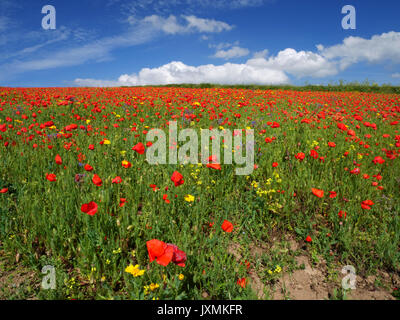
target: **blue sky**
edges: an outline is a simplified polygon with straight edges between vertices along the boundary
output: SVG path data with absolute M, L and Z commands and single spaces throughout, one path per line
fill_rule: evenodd
M 166 0 L 162 1 L 144 0 L 82 0 L 78 1 L 52 0 L 18 1 L 0 0 L 0 86 L 107 86 L 161 84 L 191 82 L 279 84 L 288 83 L 299 85 L 306 83 L 325 84 L 339 80 L 352 81 L 374 81 L 380 84 L 385 83 L 400 84 L 400 1 L 342 0 L 329 1 L 315 0 Z M 56 8 L 56 30 L 46 30 L 42 29 L 42 6 L 50 4 Z M 343 29 L 341 21 L 345 15 L 341 13 L 342 7 L 349 4 L 356 8 L 356 29 Z

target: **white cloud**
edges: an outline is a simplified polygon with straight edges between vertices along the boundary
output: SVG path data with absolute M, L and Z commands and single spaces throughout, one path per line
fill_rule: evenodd
M 134 20 L 130 21 L 131 26 L 127 31 L 119 35 L 91 41 L 82 46 L 62 48 L 54 52 L 44 52 L 43 55 L 30 60 L 16 60 L 0 65 L 0 81 L 4 76 L 31 71 L 49 69 L 61 67 L 75 66 L 90 62 L 98 62 L 112 59 L 111 55 L 111 51 L 117 48 L 135 46 L 149 41 L 164 33 L 169 35 L 190 33 L 197 32 L 205 33 L 209 32 L 213 33 L 220 32 L 233 28 L 225 22 L 198 18 L 194 16 L 184 17 L 180 20 L 186 21 L 186 23 L 180 23 L 176 16 L 170 15 L 167 19 L 156 15 L 152 15 L 139 20 Z M 34 52 L 47 45 L 63 39 L 63 33 L 59 38 L 55 38 L 41 44 L 29 47 L 10 55 L 1 57 L 5 59 L 10 57 Z
M 329 75 L 336 74 L 337 70 L 334 65 L 319 55 L 311 52 L 301 51 L 297 51 L 289 48 L 279 52 L 277 56 L 265 57 L 267 51 L 263 51 L 243 64 L 227 63 L 220 65 L 215 65 L 211 64 L 196 66 L 189 66 L 179 61 L 174 61 L 157 68 L 144 68 L 137 74 L 125 74 L 120 76 L 117 81 L 107 81 L 92 79 L 76 79 L 74 83 L 79 86 L 96 86 L 100 84 L 107 86 L 126 86 L 149 85 L 157 85 L 187 83 L 207 83 L 230 84 L 280 84 L 289 83 L 289 74 L 299 77 L 307 76 L 316 77 L 322 77 Z
M 186 16 L 182 15 L 181 17 L 186 23 L 184 24 L 180 23 L 175 15 L 171 15 L 167 18 L 157 15 L 152 15 L 148 16 L 141 20 L 137 20 L 132 16 L 128 17 L 128 22 L 132 25 L 146 26 L 158 30 L 162 31 L 167 34 L 181 34 L 194 32 L 207 33 L 218 33 L 224 31 L 228 31 L 234 27 L 224 22 L 211 19 L 207 19 L 199 18 L 195 16 Z
M 209 48 L 215 48 L 217 50 L 225 49 L 233 46 L 237 46 L 239 45 L 239 41 L 235 41 L 234 43 L 222 42 L 223 43 L 213 44 L 208 44 Z
M 394 78 L 400 78 L 400 73 L 395 73 L 391 75 L 393 79 Z
M 217 21 L 213 19 L 207 19 L 199 18 L 195 16 L 191 15 L 192 16 L 183 16 L 183 17 L 188 23 L 188 24 L 187 28 L 196 30 L 200 32 L 216 32 L 218 33 L 224 31 L 228 31 L 230 30 L 234 27 L 222 21 Z
M 80 86 L 97 86 L 101 84 L 107 85 L 111 84 L 112 86 L 117 85 L 123 86 L 148 85 L 180 83 L 203 83 L 207 82 L 225 84 L 273 84 L 288 83 L 289 79 L 285 73 L 280 70 L 276 70 L 264 67 L 253 66 L 249 64 L 236 64 L 228 63 L 218 66 L 211 64 L 196 67 L 186 65 L 181 62 L 174 61 L 157 68 L 144 68 L 137 74 L 125 74 L 120 76 L 117 82 L 110 81 L 104 82 L 94 79 L 75 79 L 74 84 Z
M 215 53 L 213 57 L 218 58 L 228 59 L 241 57 L 246 56 L 251 52 L 246 48 L 243 48 L 236 46 L 233 47 L 227 50 L 219 50 Z
M 164 32 L 164 33 L 169 34 L 173 34 L 189 32 L 187 28 L 179 24 L 176 17 L 172 15 L 171 14 L 168 18 L 164 18 L 160 16 L 156 15 L 152 15 L 145 18 L 140 22 L 144 24 L 149 24 L 154 28 Z
M 370 39 L 366 39 L 359 37 L 348 37 L 343 40 L 343 43 L 326 48 L 321 45 L 316 46 L 320 55 L 327 59 L 337 61 L 339 64 L 342 71 L 351 65 L 359 62 L 380 63 L 387 61 L 391 61 L 395 63 L 400 63 L 400 32 L 391 31 L 387 33 L 383 33 L 380 35 L 373 35 Z
M 266 58 L 266 56 L 267 56 L 269 52 L 268 49 L 264 49 L 264 50 L 256 52 L 254 52 L 253 57 L 254 58 Z
M 304 77 L 308 76 L 313 77 L 324 77 L 337 74 L 337 69 L 334 63 L 331 62 L 327 59 L 316 53 L 309 51 L 297 51 L 291 48 L 287 48 L 287 49 L 280 51 L 277 56 L 267 58 L 252 58 L 248 63 L 252 65 L 264 66 L 270 68 L 281 70 L 297 77 Z

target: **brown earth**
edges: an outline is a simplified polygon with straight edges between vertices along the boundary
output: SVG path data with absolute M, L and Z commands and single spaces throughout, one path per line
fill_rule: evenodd
M 394 287 L 399 287 L 400 283 L 400 279 L 398 275 L 379 271 L 376 276 L 361 277 L 356 275 L 356 288 L 347 290 L 345 297 L 338 297 L 337 292 L 341 292 L 341 283 L 342 279 L 346 275 L 341 273 L 341 267 L 336 266 L 333 274 L 337 274 L 336 278 L 331 276 L 333 271 L 329 272 L 326 263 L 321 258 L 317 264 L 313 263 L 307 252 L 300 249 L 302 245 L 290 238 L 288 241 L 291 252 L 301 252 L 295 258 L 296 262 L 298 266 L 303 266 L 302 270 L 295 270 L 291 272 L 283 270 L 280 278 L 272 283 L 264 283 L 253 267 L 249 268 L 249 284 L 259 299 L 266 299 L 281 300 L 285 299 L 300 300 L 323 300 L 335 298 L 335 290 L 337 298 L 353 300 L 395 300 L 391 293 Z M 251 246 L 251 253 L 254 259 L 272 249 L 272 247 Z M 232 244 L 228 249 L 228 253 L 232 254 L 238 262 L 243 258 L 240 253 L 241 247 L 237 244 Z M 376 286 L 377 280 L 380 285 Z
M 8 300 L 12 299 L 21 300 L 31 300 L 36 299 L 35 292 L 39 286 L 37 276 L 35 272 L 31 271 L 24 267 L 19 263 L 20 258 L 17 254 L 13 263 L 9 256 L 8 258 L 3 251 L 0 251 L 0 300 Z

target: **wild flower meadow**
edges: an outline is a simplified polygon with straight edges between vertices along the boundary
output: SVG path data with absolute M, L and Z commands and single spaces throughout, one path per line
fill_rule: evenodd
M 127 88 L 0 88 L 0 245 L 4 251 L 18 256 L 24 264 L 38 271 L 45 265 L 55 266 L 57 286 L 55 290 L 40 290 L 39 298 L 50 299 L 248 299 L 258 298 L 252 287 L 255 275 L 265 283 L 273 282 L 277 275 L 294 267 L 282 250 L 273 255 L 265 252 L 261 260 L 254 258 L 253 248 L 291 237 L 313 257 L 322 257 L 328 264 L 353 265 L 361 275 L 375 270 L 400 271 L 400 96 L 396 94 L 278 90 L 252 90 L 220 88 L 136 87 Z M 214 161 L 210 143 L 210 163 L 149 164 L 145 152 L 154 142 L 147 141 L 146 134 L 154 128 L 167 131 L 171 121 L 177 121 L 178 128 L 230 130 L 254 130 L 254 169 L 250 175 L 235 175 L 236 166 Z M 178 141 L 167 150 L 178 149 L 185 143 Z M 240 258 L 228 249 L 240 247 Z M 226 146 L 221 140 L 219 153 L 224 154 Z

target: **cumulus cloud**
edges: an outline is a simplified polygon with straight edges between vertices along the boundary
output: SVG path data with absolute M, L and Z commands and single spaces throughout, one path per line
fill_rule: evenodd
M 300 50 L 289 48 L 282 50 L 273 56 L 268 56 L 268 50 L 255 52 L 251 58 L 242 64 L 228 63 L 221 65 L 214 65 L 188 66 L 181 62 L 171 62 L 157 68 L 145 68 L 136 74 L 124 74 L 116 81 L 104 82 L 105 85 L 147 85 L 181 83 L 200 83 L 205 82 L 229 84 L 235 83 L 276 84 L 289 82 L 289 75 L 299 78 L 306 77 L 321 78 L 338 74 L 342 70 L 357 62 L 382 63 L 389 61 L 396 64 L 400 64 L 400 33 L 392 31 L 366 39 L 358 37 L 346 37 L 341 44 L 328 47 L 318 44 L 316 52 Z M 214 56 L 227 59 L 249 54 L 248 50 L 237 46 L 237 41 L 234 46 L 230 43 L 223 43 L 208 46 L 218 50 Z M 103 80 L 87 79 L 75 79 L 75 85 L 95 85 Z M 400 78 L 400 73 L 393 73 L 392 78 Z
M 263 49 L 265 50 L 254 52 L 253 54 L 253 58 L 265 58 L 268 54 L 269 53 L 268 49 Z
M 248 61 L 249 64 L 282 70 L 297 77 L 304 77 L 308 76 L 313 77 L 323 77 L 337 74 L 337 69 L 334 63 L 331 62 L 327 59 L 316 53 L 309 51 L 297 51 L 288 47 L 287 49 L 280 51 L 275 57 L 265 58 L 254 58 Z
M 246 62 L 242 64 L 232 63 L 226 63 L 222 65 L 216 65 L 212 64 L 196 66 L 189 66 L 179 61 L 174 61 L 156 68 L 143 68 L 138 74 L 125 74 L 120 76 L 117 81 L 105 81 L 93 79 L 76 79 L 74 83 L 79 86 L 123 86 L 156 85 L 187 83 L 200 83 L 237 84 L 282 84 L 289 83 L 289 75 L 300 77 L 304 76 L 321 77 L 328 75 L 336 74 L 337 70 L 334 65 L 319 55 L 311 52 L 301 51 L 297 51 L 289 48 L 279 52 L 276 56 L 266 57 L 267 51 L 261 51 Z
M 273 84 L 288 83 L 289 79 L 283 71 L 265 67 L 253 66 L 249 64 L 236 64 L 228 63 L 221 65 L 215 65 L 211 64 L 198 66 L 199 67 L 190 66 L 178 61 L 174 61 L 157 68 L 144 68 L 137 74 L 125 74 L 120 76 L 117 82 L 100 82 L 94 79 L 75 79 L 75 85 L 82 86 L 98 86 L 99 84 L 110 85 L 128 86 L 166 84 L 177 83 L 203 83 L 207 82 L 223 84 L 235 84 L 240 83 L 244 84 L 248 83 L 255 84 Z
M 228 59 L 241 57 L 246 56 L 251 52 L 246 48 L 243 48 L 236 46 L 233 47 L 227 50 L 218 50 L 213 56 L 213 57 L 218 58 L 222 58 L 227 60 Z
M 393 79 L 394 78 L 400 78 L 400 73 L 395 73 L 391 75 Z
M 317 48 L 319 52 L 324 58 L 338 62 L 341 69 L 343 70 L 351 65 L 359 62 L 380 63 L 386 61 L 391 61 L 395 63 L 400 63 L 400 32 L 391 31 L 392 32 L 384 33 L 380 35 L 375 35 L 368 39 L 353 36 L 345 38 L 342 43 L 326 48 L 322 45 L 318 45 Z

